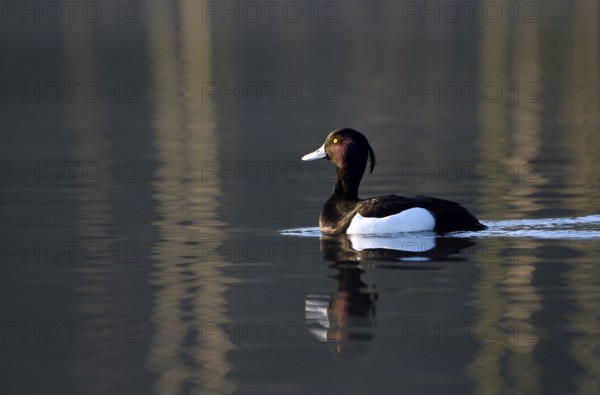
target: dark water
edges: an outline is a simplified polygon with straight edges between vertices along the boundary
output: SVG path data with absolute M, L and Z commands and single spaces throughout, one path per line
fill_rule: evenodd
M 0 266 L 0 385 L 2 393 L 174 393 L 352 393 L 595 394 L 600 392 L 599 237 L 600 58 L 599 7 L 595 1 L 449 3 L 445 2 L 292 2 L 260 3 L 157 1 L 88 3 L 4 2 L 1 15 Z M 298 158 L 318 147 L 331 129 L 350 126 L 366 133 L 379 158 L 375 173 L 364 178 L 361 196 L 392 193 L 426 194 L 459 201 L 492 226 L 489 232 L 443 238 L 423 234 L 391 239 L 322 238 L 314 230 L 320 208 L 331 189 L 333 170 L 327 162 L 302 163 Z

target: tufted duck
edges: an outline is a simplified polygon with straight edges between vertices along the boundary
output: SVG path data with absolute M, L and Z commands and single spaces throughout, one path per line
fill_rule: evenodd
M 437 198 L 422 196 L 407 197 L 392 195 L 362 199 L 358 199 L 358 188 L 366 167 L 368 158 L 370 158 L 370 170 L 372 174 L 375 164 L 375 155 L 365 136 L 357 131 L 347 128 L 341 128 L 330 133 L 321 147 L 314 152 L 303 156 L 302 160 L 307 161 L 326 158 L 337 166 L 337 178 L 332 194 L 323 207 L 319 221 L 321 233 L 330 234 L 375 234 L 424 231 L 434 231 L 439 234 L 444 234 L 457 231 L 475 231 L 487 228 L 458 203 Z

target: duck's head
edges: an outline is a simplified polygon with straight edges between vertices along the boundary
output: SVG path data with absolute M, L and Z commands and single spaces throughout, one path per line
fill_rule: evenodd
M 367 163 L 368 158 L 370 157 L 370 171 L 372 174 L 375 164 L 375 155 L 366 137 L 358 131 L 348 128 L 342 128 L 333 131 L 328 135 L 323 145 L 315 151 L 302 157 L 302 160 L 307 161 L 315 160 L 325 158 L 334 163 L 339 169 L 354 170 L 352 173 L 358 173 L 362 176 Z

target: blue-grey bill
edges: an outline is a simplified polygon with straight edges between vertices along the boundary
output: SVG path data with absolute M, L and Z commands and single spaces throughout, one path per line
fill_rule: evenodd
M 308 161 L 320 159 L 325 158 L 326 156 L 324 145 L 320 147 L 320 148 L 313 152 L 303 156 L 302 159 L 304 161 Z

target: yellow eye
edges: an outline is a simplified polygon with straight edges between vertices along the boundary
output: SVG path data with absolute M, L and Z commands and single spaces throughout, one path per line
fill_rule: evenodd
M 338 138 L 334 138 L 332 142 L 335 144 L 339 143 L 338 142 Z

